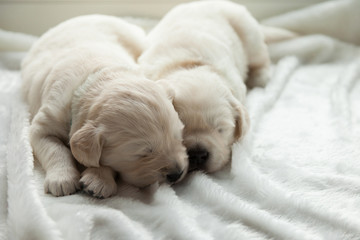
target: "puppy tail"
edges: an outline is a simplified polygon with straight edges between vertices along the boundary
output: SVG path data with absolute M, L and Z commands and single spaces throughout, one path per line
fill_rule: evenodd
M 293 39 L 298 37 L 300 35 L 296 33 L 286 29 L 276 27 L 272 27 L 263 25 L 261 25 L 261 28 L 264 35 L 265 41 L 268 44 L 283 41 Z

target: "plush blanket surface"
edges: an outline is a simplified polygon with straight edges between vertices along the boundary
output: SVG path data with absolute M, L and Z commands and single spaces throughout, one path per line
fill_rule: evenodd
M 4 31 L 0 33 L 0 239 L 35 239 L 39 240 L 64 239 L 137 239 L 227 239 L 360 239 L 360 37 L 359 20 L 360 0 L 328 1 L 319 5 L 266 20 L 264 24 L 286 28 L 302 34 L 297 38 L 272 44 L 268 46 L 274 63 L 272 81 L 264 89 L 256 88 L 248 92 L 247 104 L 251 118 L 251 131 L 241 143 L 234 145 L 231 165 L 216 174 L 191 173 L 182 183 L 172 187 L 163 184 L 153 194 L 120 184 L 118 196 L 101 200 L 92 198 L 82 193 L 59 198 L 43 193 L 44 172 L 38 163 L 34 162 L 28 136 L 29 118 L 26 104 L 21 101 L 19 91 L 21 83 L 19 63 L 36 38 Z

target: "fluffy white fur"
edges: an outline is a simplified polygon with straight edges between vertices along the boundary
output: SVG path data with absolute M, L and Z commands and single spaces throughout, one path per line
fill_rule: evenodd
M 241 138 L 247 131 L 249 124 L 248 114 L 244 104 L 246 92 L 245 80 L 249 76 L 249 85 L 264 85 L 268 77 L 270 61 L 261 28 L 257 22 L 243 6 L 234 3 L 223 1 L 208 1 L 206 2 L 196 2 L 180 5 L 171 10 L 149 34 L 147 38 L 147 48 L 139 59 L 139 63 L 149 78 L 159 81 L 174 92 L 173 104 L 185 126 L 184 131 L 184 142 L 188 152 L 191 169 L 199 168 L 212 173 L 222 168 L 230 159 L 232 144 Z
M 186 148 L 181 144 L 183 126 L 165 90 L 156 83 L 145 78 L 138 70 L 136 59 L 143 49 L 144 32 L 139 28 L 114 17 L 98 15 L 90 15 L 71 19 L 57 26 L 45 34 L 36 42 L 23 62 L 22 67 L 23 88 L 25 98 L 29 104 L 31 115 L 30 140 L 36 157 L 46 171 L 45 190 L 56 196 L 73 194 L 82 185 L 87 192 L 97 197 L 108 197 L 116 193 L 115 171 L 120 173 L 122 180 L 139 187 L 144 187 L 154 183 L 168 180 L 173 183 L 181 179 L 187 170 Z M 88 168 L 80 176 L 75 160 Z

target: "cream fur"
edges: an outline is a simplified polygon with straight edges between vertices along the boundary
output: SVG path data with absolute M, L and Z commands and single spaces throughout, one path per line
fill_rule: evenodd
M 265 85 L 268 78 L 270 60 L 260 26 L 243 6 L 225 1 L 206 1 L 183 4 L 178 6 L 171 10 L 147 36 L 147 48 L 139 59 L 139 63 L 149 78 L 157 80 L 174 92 L 173 104 L 185 126 L 184 133 L 184 142 L 189 154 L 195 148 L 204 150 L 208 153 L 206 163 L 199 167 L 206 171 L 211 172 L 219 170 L 229 161 L 231 154 L 231 145 L 245 134 L 249 125 L 248 115 L 245 106 L 246 87 L 244 81 L 248 78 L 249 85 Z M 194 165 L 190 155 L 190 165 Z
M 72 194 L 83 185 L 84 190 L 98 197 L 108 197 L 116 193 L 115 172 L 119 172 L 122 180 L 139 187 L 143 187 L 158 182 L 164 182 L 168 174 L 184 172 L 178 180 L 186 173 L 187 163 L 185 147 L 181 144 L 183 126 L 165 90 L 156 83 L 145 78 L 139 71 L 136 61 L 143 49 L 144 32 L 139 28 L 115 17 L 96 15 L 88 15 L 75 18 L 62 23 L 46 33 L 36 42 L 23 62 L 22 71 L 24 96 L 29 104 L 31 115 L 30 140 L 36 157 L 46 171 L 45 190 L 56 196 Z M 82 173 L 81 180 L 74 159 L 88 168 Z

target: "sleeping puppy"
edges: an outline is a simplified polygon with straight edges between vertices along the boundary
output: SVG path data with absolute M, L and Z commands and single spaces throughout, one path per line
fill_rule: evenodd
M 249 119 L 247 111 L 244 105 L 246 94 L 246 87 L 244 83 L 247 77 L 250 85 L 263 85 L 267 82 L 270 62 L 267 50 L 259 24 L 244 7 L 237 4 L 225 1 L 202 1 L 179 5 L 171 10 L 147 36 L 147 48 L 140 57 L 138 62 L 148 77 L 159 82 L 167 88 L 171 89 L 173 95 L 173 104 L 185 126 L 184 131 L 184 143 L 187 149 L 190 163 L 189 170 L 199 169 L 209 172 L 213 172 L 222 168 L 231 159 L 231 145 L 245 135 L 249 127 Z
M 34 154 L 46 171 L 45 191 L 57 196 L 73 194 L 82 184 L 85 191 L 97 197 L 108 197 L 116 193 L 117 187 L 114 177 L 116 172 L 120 173 L 122 180 L 138 187 L 145 187 L 154 183 L 167 181 L 173 183 L 179 181 L 186 172 L 188 164 L 186 150 L 182 143 L 182 132 L 183 126 L 171 102 L 169 94 L 158 84 L 145 78 L 140 72 L 136 63 L 136 59 L 143 49 L 144 32 L 139 28 L 114 17 L 98 15 L 89 15 L 68 20 L 47 32 L 34 45 L 22 63 L 22 72 L 24 96 L 29 105 L 31 116 L 30 139 Z M 74 159 L 88 168 L 80 176 Z

